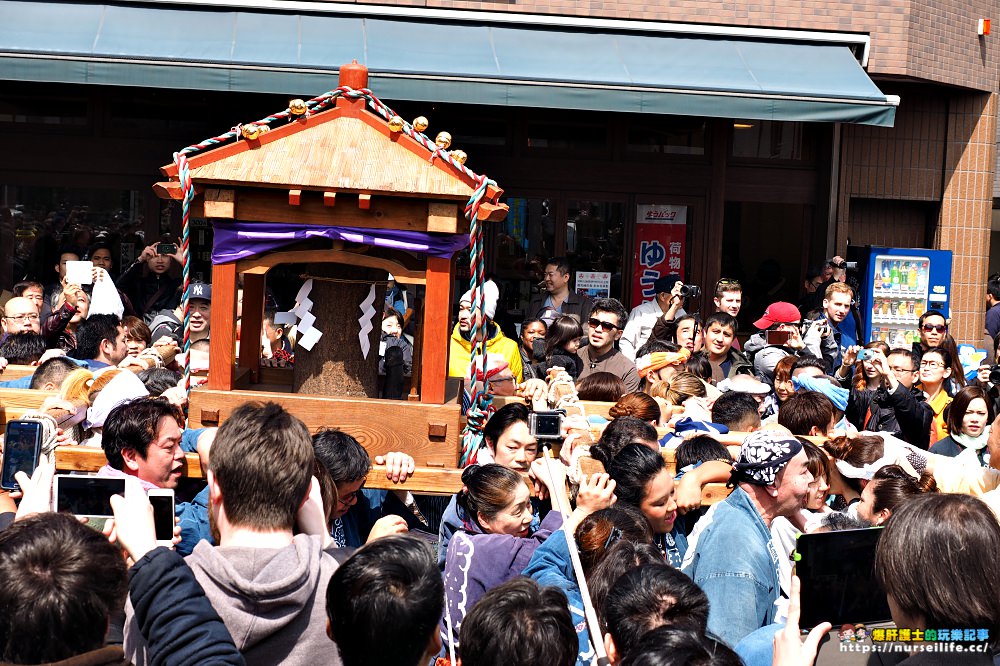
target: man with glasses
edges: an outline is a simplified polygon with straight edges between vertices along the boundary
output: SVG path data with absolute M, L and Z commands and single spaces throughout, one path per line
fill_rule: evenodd
M 37 334 L 41 333 L 40 324 L 40 316 L 34 302 L 24 297 L 14 297 L 7 301 L 4 307 L 2 323 L 2 328 L 5 336 L 9 334 L 29 332 Z
M 556 257 L 549 260 L 544 269 L 543 280 L 541 284 L 544 290 L 532 298 L 526 312 L 526 319 L 539 318 L 548 326 L 560 315 L 571 315 L 583 324 L 589 318 L 593 302 L 587 295 L 574 293 L 569 287 L 570 279 L 570 268 L 567 259 L 563 257 Z
M 673 342 L 675 334 L 675 322 L 686 314 L 683 305 L 683 299 L 679 294 L 683 282 L 678 274 L 657 278 L 653 285 L 655 293 L 654 298 L 633 308 L 629 316 L 620 340 L 620 348 L 625 357 L 634 362 L 637 350 L 644 346 L 652 337 Z
M 867 369 L 874 369 L 882 379 L 877 389 L 852 388 L 849 397 L 845 417 L 860 430 L 892 433 L 911 444 L 926 450 L 929 444 L 932 410 L 926 402 L 922 391 L 913 388 L 917 375 L 918 359 L 911 351 L 900 348 L 891 349 L 886 356 L 877 348 L 872 348 L 873 358 L 862 362 Z M 852 358 L 860 348 L 852 347 L 848 352 Z
M 576 354 L 583 360 L 583 367 L 577 381 L 597 372 L 607 372 L 619 377 L 623 380 L 629 393 L 639 390 L 640 380 L 634 361 L 629 360 L 617 347 L 616 343 L 622 336 L 627 313 L 622 304 L 616 299 L 607 298 L 594 301 L 590 316 L 586 322 L 588 344 L 580 348 Z
M 947 321 L 943 313 L 937 310 L 928 310 L 920 316 L 918 323 L 918 330 L 920 338 L 919 346 L 914 344 L 915 351 L 921 354 L 928 349 L 941 347 L 948 333 L 948 326 Z

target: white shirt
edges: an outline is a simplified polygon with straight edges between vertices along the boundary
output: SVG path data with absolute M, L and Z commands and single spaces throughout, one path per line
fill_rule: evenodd
M 636 357 L 636 351 L 648 341 L 658 318 L 665 314 L 655 299 L 638 305 L 631 311 L 622 336 L 619 342 L 621 352 L 630 360 L 634 362 Z M 682 317 L 686 313 L 679 307 L 674 319 Z

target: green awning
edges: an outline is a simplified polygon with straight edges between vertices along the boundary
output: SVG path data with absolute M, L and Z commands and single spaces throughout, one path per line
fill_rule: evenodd
M 250 9 L 237 11 L 186 5 L 94 4 L 0 0 L 0 79 L 26 81 L 314 95 L 336 87 L 338 65 L 355 59 L 369 68 L 371 89 L 387 100 L 409 100 L 773 120 L 844 122 L 892 126 L 898 98 L 884 95 L 869 78 L 848 45 L 744 36 L 591 29 L 491 22 L 484 11 L 481 22 L 446 21 L 404 17 L 367 17 L 356 14 L 276 12 Z

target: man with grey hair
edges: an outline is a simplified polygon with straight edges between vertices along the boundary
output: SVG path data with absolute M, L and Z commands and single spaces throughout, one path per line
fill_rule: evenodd
M 770 429 L 752 432 L 744 441 L 738 462 L 734 465 L 729 485 L 735 487 L 731 495 L 701 520 L 706 523 L 694 542 L 689 541 L 689 555 L 682 569 L 704 590 L 710 601 L 708 631 L 733 646 L 748 634 L 775 621 L 775 603 L 781 594 L 778 551 L 770 533 L 771 520 L 779 516 L 790 517 L 804 508 L 809 486 L 813 478 L 807 467 L 807 457 L 801 443 L 785 430 Z

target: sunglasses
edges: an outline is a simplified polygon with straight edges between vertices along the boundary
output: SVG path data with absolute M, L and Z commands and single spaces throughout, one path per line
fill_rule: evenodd
M 612 331 L 621 327 L 609 322 L 602 321 L 595 318 L 589 318 L 588 323 L 591 328 L 598 329 L 605 331 Z
M 734 287 L 741 287 L 741 283 L 737 280 L 733 279 L 720 279 L 716 285 L 716 291 L 721 287 L 727 287 L 725 286 Z
M 947 331 L 947 325 L 938 325 L 924 324 L 921 329 L 925 332 L 932 332 L 943 333 Z

